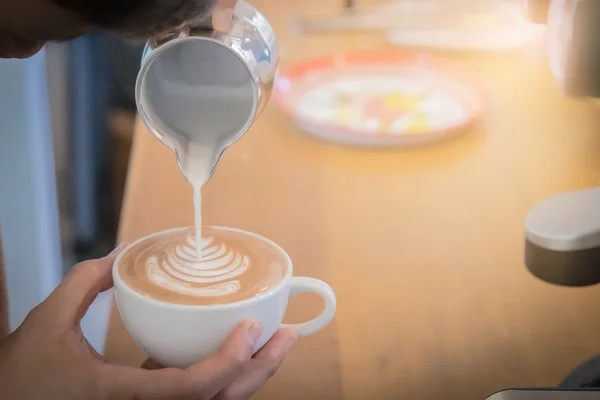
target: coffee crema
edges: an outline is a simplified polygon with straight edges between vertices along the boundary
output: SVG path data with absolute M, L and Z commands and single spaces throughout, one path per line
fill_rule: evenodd
M 124 283 L 138 293 L 156 300 L 177 304 L 198 305 L 227 304 L 254 297 L 269 290 L 283 279 L 287 266 L 286 258 L 279 249 L 259 237 L 240 231 L 207 227 L 203 227 L 203 238 L 197 243 L 194 228 L 187 228 L 164 233 L 145 239 L 126 251 L 119 261 L 118 272 Z

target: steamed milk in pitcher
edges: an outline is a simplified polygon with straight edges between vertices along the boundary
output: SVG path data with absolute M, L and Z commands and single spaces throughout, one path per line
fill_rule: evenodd
M 220 33 L 188 25 L 168 39 L 161 42 L 150 40 L 146 48 L 136 86 L 136 99 L 140 116 L 150 131 L 160 140 L 175 152 L 181 172 L 193 187 L 196 248 L 199 257 L 202 248 L 201 217 L 201 187 L 212 175 L 224 151 L 247 131 L 269 96 L 275 76 L 278 57 L 277 43 L 271 27 L 265 18 L 246 2 L 239 2 L 234 11 L 233 22 L 229 32 Z

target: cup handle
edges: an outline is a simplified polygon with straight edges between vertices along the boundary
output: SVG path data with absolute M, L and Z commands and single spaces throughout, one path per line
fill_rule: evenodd
M 289 297 L 291 298 L 301 293 L 308 292 L 312 292 L 317 294 L 322 297 L 325 303 L 325 307 L 319 316 L 307 322 L 298 324 L 282 324 L 282 327 L 295 330 L 299 336 L 307 336 L 315 333 L 325 327 L 334 317 L 336 310 L 336 297 L 331 287 L 324 282 L 317 279 L 304 277 L 294 277 L 291 284 L 291 288 Z

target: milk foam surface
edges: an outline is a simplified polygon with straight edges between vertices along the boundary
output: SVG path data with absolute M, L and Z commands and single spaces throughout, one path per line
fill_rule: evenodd
M 204 236 L 200 242 L 201 248 L 197 249 L 197 243 L 193 228 L 171 232 L 146 239 L 127 251 L 122 257 L 119 266 L 119 273 L 124 283 L 140 294 L 162 301 L 180 304 L 220 304 L 238 301 L 258 295 L 267 291 L 283 279 L 287 266 L 285 256 L 275 247 L 261 239 L 243 232 L 204 227 Z

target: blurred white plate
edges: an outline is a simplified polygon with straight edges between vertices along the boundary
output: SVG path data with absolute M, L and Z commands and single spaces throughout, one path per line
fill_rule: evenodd
M 287 115 L 303 130 L 325 139 L 350 145 L 373 146 L 405 146 L 435 141 L 463 131 L 481 115 L 484 103 L 481 93 L 473 83 L 448 65 L 426 56 L 410 52 L 385 51 L 371 52 L 338 53 L 329 56 L 307 60 L 282 70 L 276 82 L 274 98 Z

